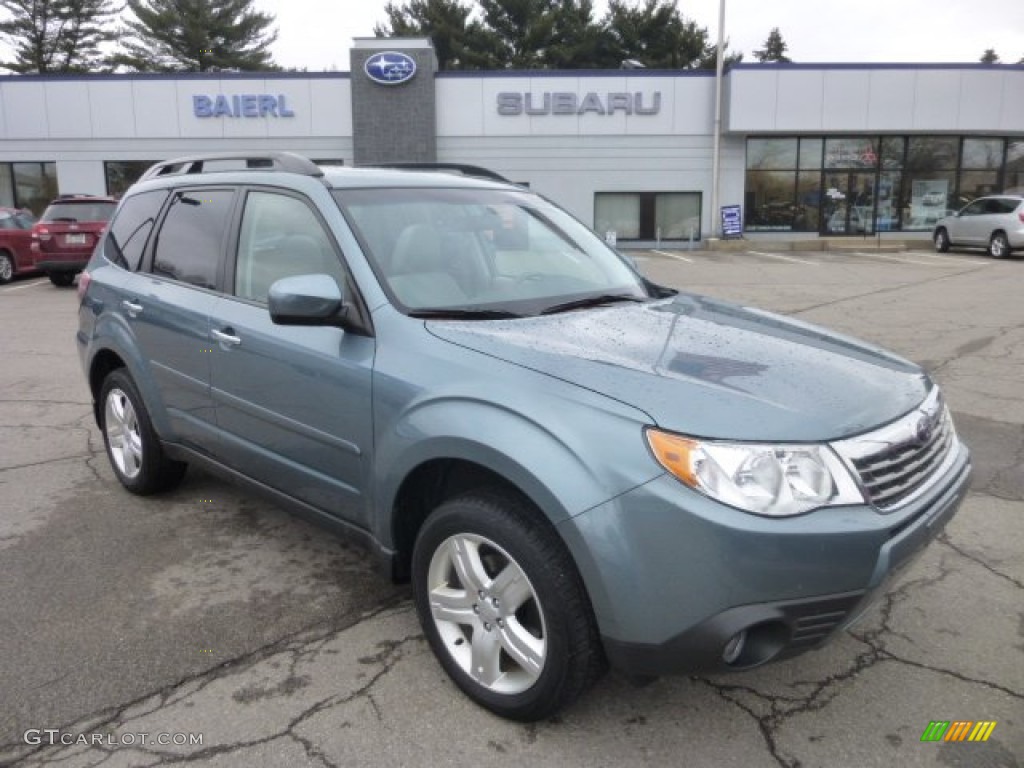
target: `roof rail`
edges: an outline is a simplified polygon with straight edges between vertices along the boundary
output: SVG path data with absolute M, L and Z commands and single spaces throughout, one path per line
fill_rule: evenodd
M 403 170 L 436 171 L 443 171 L 459 173 L 466 176 L 488 179 L 505 183 L 512 183 L 505 177 L 489 169 L 474 165 L 454 163 L 433 163 L 399 162 L 393 163 L 371 164 L 363 167 L 368 167 Z
M 225 152 L 177 158 L 158 163 L 149 168 L 139 180 L 142 181 L 160 177 L 190 174 L 199 174 L 216 171 L 257 170 L 271 170 L 289 172 L 315 177 L 323 177 L 323 171 L 310 160 L 300 155 L 288 152 Z

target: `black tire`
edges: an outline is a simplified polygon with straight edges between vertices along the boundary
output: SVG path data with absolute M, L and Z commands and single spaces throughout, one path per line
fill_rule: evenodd
M 13 278 L 15 265 L 12 255 L 6 251 L 0 251 L 0 285 L 7 284 Z
M 412 580 L 417 611 L 429 643 L 443 668 L 462 691 L 481 706 L 502 717 L 526 722 L 544 719 L 572 702 L 606 671 L 606 662 L 590 603 L 572 559 L 557 534 L 529 502 L 510 491 L 479 490 L 445 502 L 427 518 L 417 537 L 412 560 Z M 457 542 L 476 548 L 476 563 L 485 573 L 480 592 L 463 583 L 451 554 Z M 462 605 L 459 621 L 436 619 L 431 606 L 432 583 L 451 596 L 446 600 Z M 538 663 L 532 672 L 512 655 L 512 651 L 529 646 Z M 498 672 L 492 683 L 475 679 L 465 667 L 474 668 L 479 658 L 492 667 L 490 673 L 478 668 L 482 677 Z M 511 570 L 517 575 L 509 582 L 494 578 Z
M 75 277 L 75 273 L 67 272 L 52 272 L 47 275 L 53 285 L 59 287 L 68 287 L 72 285 Z
M 100 427 L 109 460 L 116 476 L 126 489 L 137 495 L 149 495 L 173 488 L 183 479 L 188 464 L 167 459 L 153 428 L 142 399 L 131 377 L 124 368 L 109 372 L 100 389 L 99 400 Z M 129 441 L 132 447 L 126 447 Z
M 940 227 L 934 232 L 933 241 L 936 252 L 945 253 L 950 250 L 951 243 L 946 229 Z
M 995 258 L 1005 258 L 1010 255 L 1011 249 L 1006 235 L 1002 232 L 997 232 L 992 235 L 990 241 L 988 251 L 991 256 Z

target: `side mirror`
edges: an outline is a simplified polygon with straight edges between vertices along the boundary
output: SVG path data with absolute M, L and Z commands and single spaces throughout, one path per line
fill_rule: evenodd
M 283 325 L 328 326 L 342 326 L 348 311 L 343 290 L 332 276 L 324 274 L 310 274 L 283 278 L 271 284 L 268 295 L 268 307 L 273 323 Z

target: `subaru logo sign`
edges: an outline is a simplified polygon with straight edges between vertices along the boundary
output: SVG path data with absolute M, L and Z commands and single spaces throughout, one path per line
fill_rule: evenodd
M 364 70 L 367 76 L 375 82 L 386 85 L 397 85 L 408 81 L 414 77 L 417 68 L 414 60 L 404 53 L 391 51 L 374 54 L 364 62 Z

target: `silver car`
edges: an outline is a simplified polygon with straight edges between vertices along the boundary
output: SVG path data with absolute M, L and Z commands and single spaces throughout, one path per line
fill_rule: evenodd
M 958 212 L 940 219 L 936 224 L 933 234 L 935 249 L 940 252 L 946 252 L 952 247 L 979 247 L 987 249 L 988 253 L 995 258 L 1004 258 L 1014 250 L 1024 248 L 1024 195 L 995 195 L 976 199 Z

